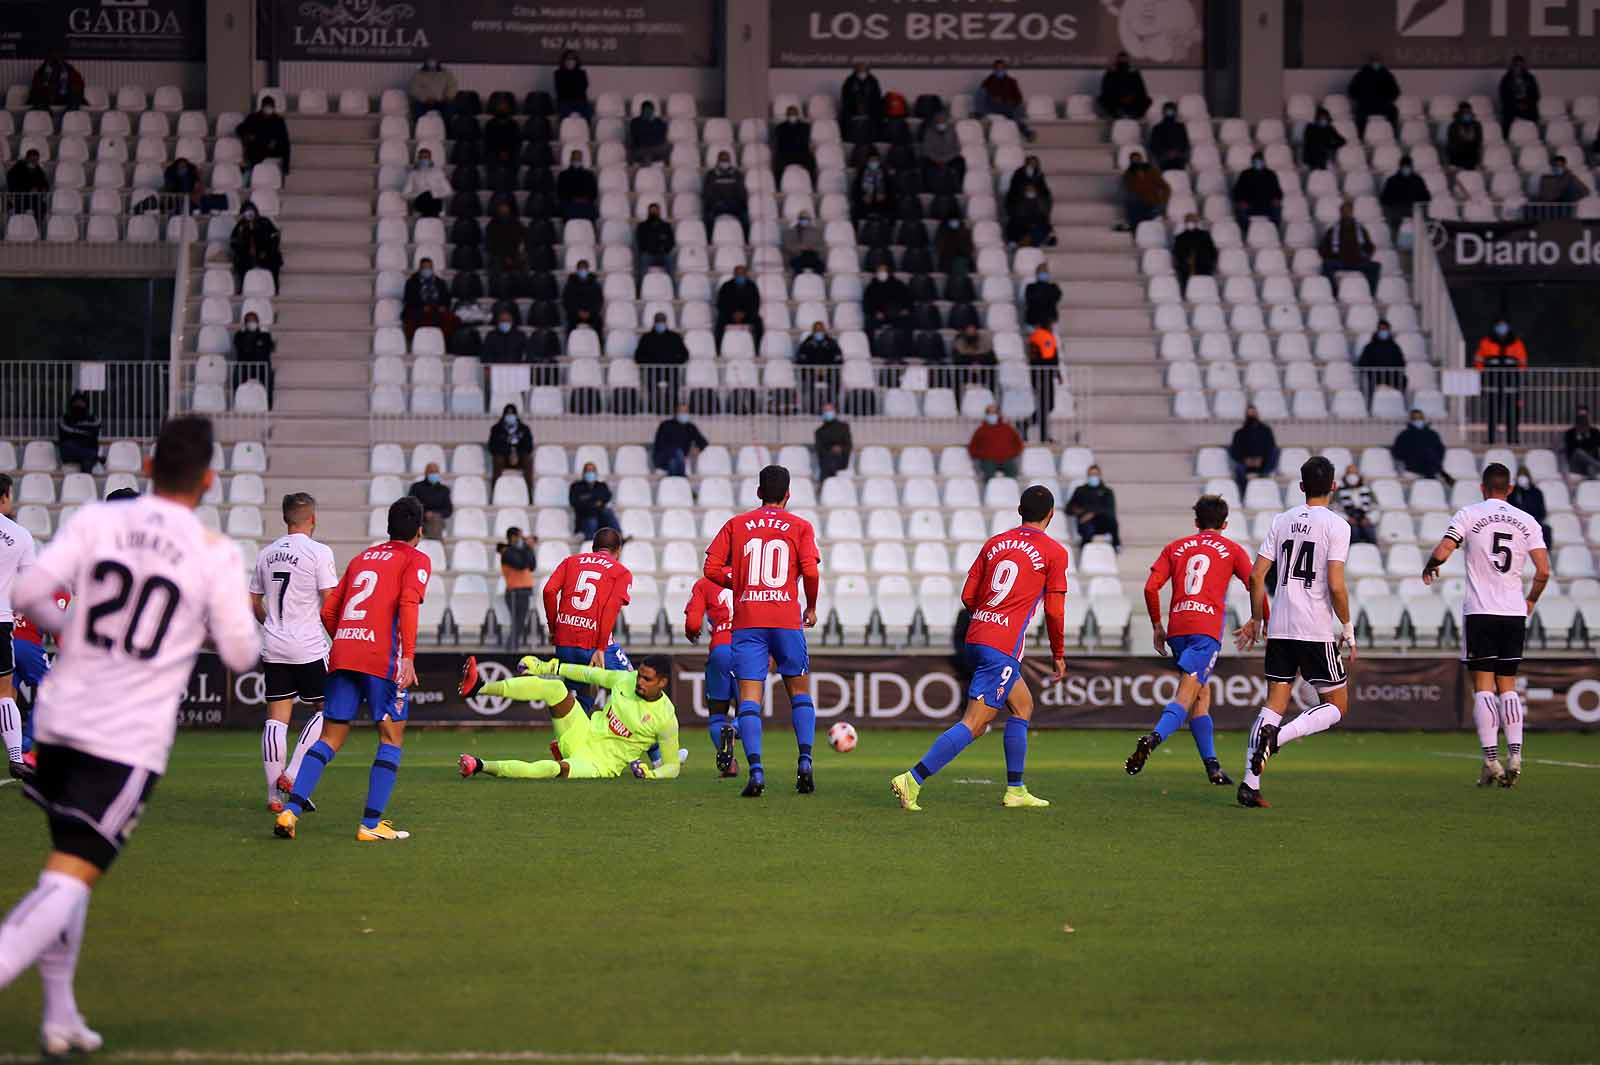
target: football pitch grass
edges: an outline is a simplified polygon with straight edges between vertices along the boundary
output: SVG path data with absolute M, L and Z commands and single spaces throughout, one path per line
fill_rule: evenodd
M 576 1060 L 615 1051 L 643 1064 L 738 1054 L 756 1062 L 805 1057 L 1136 1059 L 1184 1061 L 1595 1061 L 1600 1039 L 1593 987 L 1600 951 L 1600 735 L 1530 735 L 1526 774 L 1516 790 L 1476 790 L 1473 735 L 1328 733 L 1288 747 L 1265 776 L 1272 810 L 1248 811 L 1204 779 L 1187 733 L 1173 738 L 1137 779 L 1121 771 L 1133 733 L 1042 731 L 1032 736 L 1028 780 L 1049 810 L 1003 810 L 1001 738 L 987 735 L 924 789 L 920 815 L 899 810 L 886 782 L 922 754 L 934 733 L 863 731 L 855 753 L 819 752 L 815 796 L 793 794 L 789 730 L 768 729 L 771 788 L 763 801 L 740 800 L 737 782 L 715 780 L 705 730 L 693 729 L 683 779 L 554 783 L 457 778 L 455 754 L 540 758 L 549 731 L 421 731 L 411 734 L 390 815 L 414 837 L 397 845 L 353 842 L 375 736 L 359 731 L 325 777 L 296 842 L 272 837 L 254 734 L 185 734 L 127 853 L 95 894 L 79 976 L 79 1002 L 115 1060 L 383 1060 L 382 1051 L 416 1051 L 422 1060 Z M 0 789 L 0 910 L 31 888 L 48 842 L 42 817 L 11 785 Z M 38 978 L 30 973 L 0 995 L 0 1061 L 28 1060 L 37 1030 Z M 1237 778 L 1243 736 L 1219 735 L 1224 766 Z

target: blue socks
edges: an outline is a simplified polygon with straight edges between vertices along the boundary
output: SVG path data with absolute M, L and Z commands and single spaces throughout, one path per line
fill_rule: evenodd
M 1203 761 L 1208 762 L 1215 762 L 1217 758 L 1214 742 L 1214 724 L 1212 718 L 1208 715 L 1192 719 L 1188 724 L 1197 750 Z
M 802 693 L 791 697 L 792 724 L 798 747 L 798 755 L 799 767 L 803 770 L 811 766 L 815 734 L 815 722 L 816 712 L 811 695 Z
M 335 756 L 335 751 L 324 741 L 320 740 L 307 751 L 299 773 L 294 783 L 295 790 L 286 803 L 286 807 L 298 817 L 303 814 L 306 801 L 314 792 L 327 765 Z
M 764 770 L 762 766 L 762 727 L 761 706 L 756 700 L 740 701 L 737 713 L 736 724 L 741 743 L 744 748 L 750 775 L 755 778 L 764 780 Z
M 394 789 L 403 748 L 380 742 L 370 771 L 368 793 L 362 823 L 367 828 L 375 828 L 381 819 Z M 310 759 L 308 751 L 307 766 Z
M 946 766 L 973 741 L 973 734 L 964 723 L 959 722 L 947 730 L 934 742 L 925 755 L 911 770 L 914 779 L 920 784 Z
M 729 718 L 727 714 L 713 711 L 709 714 L 708 723 L 708 729 L 711 742 L 714 749 L 718 746 L 721 729 L 729 723 Z
M 1029 722 L 1018 717 L 1013 716 L 1007 719 L 1003 734 L 1003 744 L 1007 775 L 1007 784 L 1010 788 L 1023 786 L 1024 772 L 1028 742 Z
M 1185 708 L 1175 701 L 1166 704 L 1163 712 L 1153 730 L 1165 741 L 1175 732 L 1182 728 L 1187 715 Z

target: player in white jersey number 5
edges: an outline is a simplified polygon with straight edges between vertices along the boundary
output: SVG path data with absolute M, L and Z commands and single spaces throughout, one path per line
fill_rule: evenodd
M 1504 464 L 1490 463 L 1483 472 L 1481 485 L 1484 501 L 1458 510 L 1422 572 L 1423 583 L 1431 585 L 1456 548 L 1463 549 L 1467 577 L 1462 630 L 1463 656 L 1474 687 L 1474 718 L 1484 759 L 1478 786 L 1513 786 L 1521 773 L 1524 708 L 1515 685 L 1523 654 L 1526 623 L 1550 576 L 1549 555 L 1538 520 L 1506 502 L 1511 489 L 1511 473 Z M 1535 572 L 1530 590 L 1524 596 L 1522 580 L 1525 563 L 1531 558 Z M 1500 729 L 1506 734 L 1509 765 L 1503 769 L 1498 757 Z
M 78 1011 L 72 987 L 92 888 L 123 848 L 168 760 L 182 700 L 200 647 L 210 639 L 229 670 L 243 671 L 254 665 L 261 648 L 236 550 L 231 541 L 207 531 L 193 510 L 212 483 L 213 431 L 208 419 L 188 417 L 167 422 L 160 433 L 150 468 L 154 494 L 130 501 L 86 505 L 65 525 L 15 586 L 15 603 L 40 629 L 57 634 L 60 652 L 37 695 L 37 768 L 24 792 L 47 814 L 52 847 L 36 886 L 0 923 L 0 990 L 37 962 L 43 987 L 42 1048 L 47 1058 L 98 1049 L 102 1043 Z M 64 588 L 73 594 L 69 613 L 58 606 L 57 591 Z
M 1301 467 L 1301 487 L 1307 502 L 1277 516 L 1259 549 L 1251 579 L 1252 617 L 1235 634 L 1239 650 L 1248 650 L 1259 638 L 1263 618 L 1267 616 L 1267 577 L 1275 570 L 1275 592 L 1266 629 L 1265 671 L 1269 695 L 1250 732 L 1244 778 L 1237 792 L 1238 803 L 1247 807 L 1267 807 L 1259 789 L 1266 760 L 1284 744 L 1334 727 L 1348 712 L 1347 676 L 1341 652 L 1347 647 L 1353 661 L 1356 653 L 1345 576 L 1351 533 L 1349 522 L 1327 508 L 1336 481 L 1331 461 L 1316 455 Z M 1283 721 L 1297 675 L 1318 691 L 1321 701 L 1285 725 Z

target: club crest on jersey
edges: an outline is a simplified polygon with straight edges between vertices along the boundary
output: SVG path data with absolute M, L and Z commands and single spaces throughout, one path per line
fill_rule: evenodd
M 608 707 L 606 712 L 608 729 L 620 738 L 631 739 L 633 735 L 626 725 L 622 723 L 613 710 Z
M 427 570 L 420 568 L 417 571 L 417 577 L 420 584 L 426 585 L 428 581 L 429 577 Z

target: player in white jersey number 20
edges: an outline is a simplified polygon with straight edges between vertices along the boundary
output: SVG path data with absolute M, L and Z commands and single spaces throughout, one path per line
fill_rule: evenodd
M 230 541 L 205 529 L 193 510 L 214 480 L 210 465 L 214 436 L 208 419 L 188 417 L 167 422 L 159 435 L 151 465 L 153 494 L 135 500 L 84 505 L 66 524 L 14 586 L 15 605 L 42 630 L 57 634 L 60 650 L 53 669 L 40 684 L 37 699 L 37 768 L 24 791 L 47 815 L 52 845 L 37 885 L 0 923 L 0 990 L 37 962 L 43 989 L 42 1048 L 47 1059 L 96 1050 L 102 1043 L 77 1010 L 73 984 L 92 889 L 130 837 L 169 758 L 181 702 L 199 650 L 209 638 L 230 671 L 252 668 L 261 648 L 236 550 Z M 59 606 L 56 592 L 64 587 L 73 594 L 69 613 Z
M 1265 671 L 1269 695 L 1251 730 L 1246 755 L 1246 771 L 1237 793 L 1238 802 L 1245 807 L 1267 807 L 1260 791 L 1260 778 L 1268 758 L 1289 742 L 1332 728 L 1348 713 L 1347 677 L 1342 652 L 1346 647 L 1355 658 L 1354 632 L 1345 579 L 1351 532 L 1348 522 L 1327 508 L 1336 481 L 1333 466 L 1325 457 L 1315 456 L 1301 466 L 1301 486 L 1307 502 L 1277 516 L 1259 549 L 1251 580 L 1252 617 L 1235 633 L 1238 649 L 1249 650 L 1259 638 L 1263 618 L 1267 616 L 1267 579 L 1271 571 L 1276 588 L 1266 629 Z M 1285 725 L 1283 721 L 1297 675 L 1317 691 L 1321 701 Z
M 1484 470 L 1480 486 L 1485 500 L 1457 511 L 1422 572 L 1423 583 L 1431 585 L 1457 547 L 1465 556 L 1466 584 L 1462 630 L 1463 656 L 1474 686 L 1473 713 L 1484 759 L 1478 786 L 1513 786 L 1521 773 L 1524 708 L 1515 684 L 1523 654 L 1526 623 L 1550 576 L 1548 552 L 1538 520 L 1506 502 L 1511 489 L 1511 473 L 1503 464 L 1491 463 Z M 1526 561 L 1531 559 L 1535 571 L 1531 587 L 1524 596 L 1522 580 Z M 1509 763 L 1503 768 L 1499 759 L 1499 731 L 1504 729 Z

